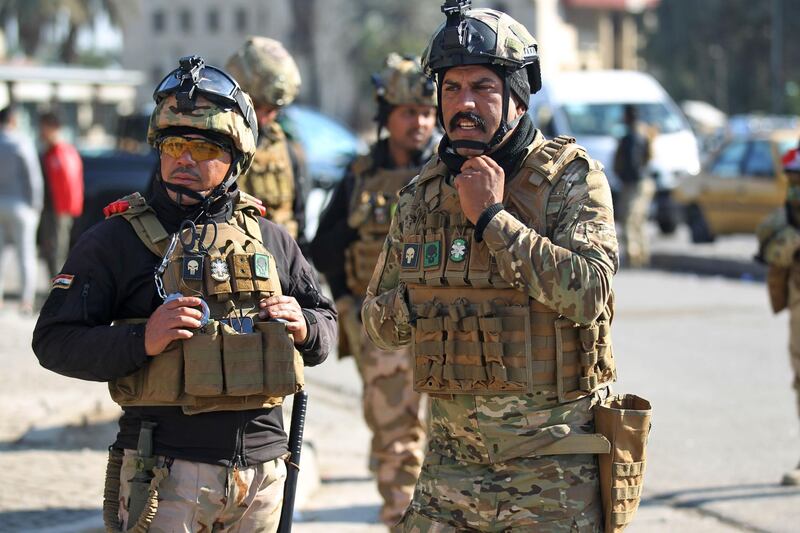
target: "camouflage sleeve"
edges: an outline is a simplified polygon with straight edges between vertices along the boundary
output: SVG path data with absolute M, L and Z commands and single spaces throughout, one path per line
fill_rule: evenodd
M 400 261 L 400 253 L 402 238 L 401 215 L 411 199 L 411 195 L 403 194 L 401 196 L 386 239 L 368 287 L 361 313 L 363 323 L 366 331 L 371 340 L 382 349 L 394 349 L 411 341 L 410 315 L 405 284 L 399 281 Z
M 552 240 L 527 227 L 507 211 L 501 211 L 490 222 L 484 232 L 484 239 L 496 260 L 503 278 L 519 289 L 526 289 L 532 298 L 552 308 L 577 323 L 589 323 L 596 319 L 604 309 L 611 292 L 611 279 L 618 266 L 618 248 L 615 231 L 611 193 L 605 174 L 599 169 L 589 169 L 586 160 L 578 159 L 566 167 L 562 179 L 573 180 L 555 226 Z
M 786 268 L 791 266 L 800 247 L 800 233 L 797 228 L 791 225 L 787 219 L 785 207 L 770 214 L 756 229 L 756 233 L 759 243 L 759 258 L 769 265 L 777 267 Z

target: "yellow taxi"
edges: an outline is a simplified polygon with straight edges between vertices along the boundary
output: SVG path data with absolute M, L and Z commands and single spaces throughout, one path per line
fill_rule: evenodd
M 751 133 L 744 137 L 736 137 L 727 141 L 710 159 L 698 176 L 685 179 L 673 192 L 673 199 L 685 209 L 686 220 L 693 242 L 712 242 L 717 235 L 740 233 L 753 233 L 757 225 L 773 210 L 783 204 L 786 190 L 786 181 L 781 162 L 783 154 L 796 147 L 800 138 L 800 129 L 786 129 Z

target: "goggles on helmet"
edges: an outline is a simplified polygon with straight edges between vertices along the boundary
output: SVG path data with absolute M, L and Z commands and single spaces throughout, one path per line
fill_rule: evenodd
M 179 109 L 189 111 L 194 109 L 194 102 L 197 95 L 201 94 L 210 101 L 229 108 L 236 107 L 242 115 L 253 132 L 254 138 L 258 139 L 258 125 L 254 109 L 249 106 L 242 90 L 237 81 L 220 69 L 206 64 L 201 56 L 183 56 L 179 61 L 180 66 L 165 77 L 158 85 L 153 94 L 154 101 L 158 104 L 169 95 L 176 94 Z
M 193 160 L 198 162 L 221 158 L 223 154 L 229 153 L 228 148 L 207 139 L 195 138 L 189 138 L 178 136 L 167 136 L 158 141 L 158 146 L 160 151 L 174 158 L 179 158 L 184 152 L 188 150 Z

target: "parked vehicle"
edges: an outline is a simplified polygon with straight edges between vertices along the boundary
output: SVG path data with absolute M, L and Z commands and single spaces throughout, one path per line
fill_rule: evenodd
M 674 190 L 673 199 L 683 207 L 692 240 L 697 243 L 712 242 L 716 236 L 735 233 L 752 233 L 760 222 L 772 211 L 785 202 L 786 178 L 782 168 L 781 159 L 784 153 L 797 145 L 800 134 L 800 129 L 769 131 L 752 131 L 746 135 L 730 138 L 709 161 L 698 177 L 683 182 Z
M 312 186 L 306 205 L 306 235 L 312 237 L 316 230 L 318 217 L 329 192 L 343 175 L 345 165 L 357 153 L 366 149 L 364 143 L 342 124 L 323 114 L 305 106 L 294 105 L 287 108 L 282 119 L 286 121 L 286 126 L 296 137 L 302 146 L 306 157 Z M 75 222 L 72 232 L 73 241 L 86 229 L 103 219 L 102 208 L 112 201 L 136 191 L 146 193 L 158 160 L 157 153 L 153 151 L 139 153 L 116 150 L 96 152 L 88 151 L 81 153 L 84 163 L 85 198 L 83 215 Z
M 701 170 L 697 140 L 682 112 L 663 88 L 653 77 L 645 73 L 633 71 L 611 70 L 595 71 L 565 72 L 547 76 L 541 91 L 532 96 L 530 111 L 537 126 L 548 136 L 571 135 L 604 165 L 613 193 L 618 193 L 621 185 L 613 170 L 613 158 L 619 138 L 624 136 L 623 109 L 626 104 L 635 105 L 640 119 L 658 131 L 652 146 L 653 157 L 649 164 L 649 172 L 656 178 L 657 190 L 655 200 L 657 221 L 662 231 L 668 233 L 676 229 L 678 217 L 670 198 L 670 192 L 676 185 L 679 178 L 695 175 Z

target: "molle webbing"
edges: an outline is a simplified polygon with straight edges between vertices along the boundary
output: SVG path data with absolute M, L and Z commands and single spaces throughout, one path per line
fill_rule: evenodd
M 585 396 L 613 378 L 613 358 L 610 351 L 609 330 L 606 320 L 582 327 L 564 318 L 538 302 L 526 303 L 515 290 L 473 289 L 468 293 L 470 301 L 459 295 L 465 292 L 448 288 L 411 289 L 410 294 L 413 310 L 418 316 L 414 330 L 414 371 L 415 389 L 422 392 L 484 394 L 532 392 L 536 390 L 557 390 L 561 401 L 568 401 Z
M 163 280 L 165 292 L 201 296 L 208 304 L 211 320 L 189 339 L 171 344 L 169 350 L 149 359 L 142 368 L 133 374 L 110 382 L 109 387 L 113 400 L 124 406 L 179 405 L 188 414 L 220 410 L 245 410 L 279 405 L 285 397 L 303 388 L 303 362 L 283 322 L 259 322 L 257 305 L 260 298 L 282 294 L 275 258 L 264 248 L 257 218 L 258 204 L 242 193 L 230 223 L 207 224 L 197 226 L 197 236 L 204 237 L 202 244 L 208 251 L 202 252 L 197 244 L 186 252 L 180 241 L 172 253 Z M 153 240 L 165 231 L 143 199 L 135 214 L 124 217 L 135 227 L 150 228 L 137 234 L 154 254 L 166 248 L 167 238 Z M 183 242 L 190 242 L 188 228 L 183 235 Z M 152 218 L 148 224 L 140 223 L 143 217 Z M 244 326 L 253 323 L 253 332 Z
M 358 231 L 358 239 L 352 242 L 345 251 L 345 271 L 347 284 L 351 293 L 361 298 L 365 293 L 389 230 L 393 213 L 397 202 L 397 193 L 417 174 L 418 168 L 389 169 L 377 168 L 372 157 L 368 155 L 356 159 L 351 166 L 355 181 L 354 190 L 349 200 L 348 225 Z
M 474 227 L 463 215 L 455 188 L 448 182 L 446 166 L 432 162 L 423 169 L 401 224 L 400 267 L 399 279 L 407 284 L 414 321 L 415 389 L 423 392 L 450 394 L 487 394 L 531 392 L 535 390 L 557 391 L 560 402 L 566 402 L 583 397 L 616 378 L 608 324 L 613 313 L 612 300 L 598 322 L 578 325 L 529 297 L 504 278 L 486 243 L 474 240 Z M 564 173 L 568 165 L 579 158 L 587 159 L 590 170 L 593 164 L 571 138 L 559 137 L 553 140 L 533 143 L 519 172 L 507 182 L 505 200 L 510 212 L 529 227 L 544 235 L 551 235 L 576 176 L 575 172 Z

